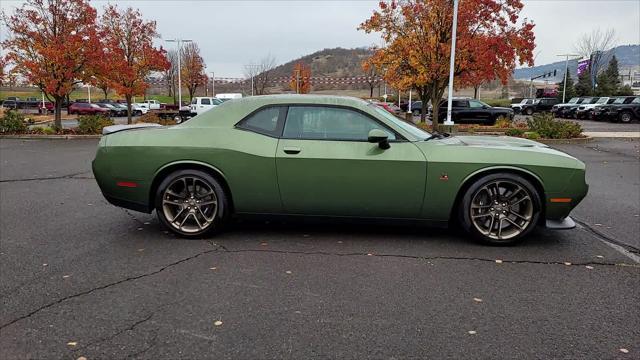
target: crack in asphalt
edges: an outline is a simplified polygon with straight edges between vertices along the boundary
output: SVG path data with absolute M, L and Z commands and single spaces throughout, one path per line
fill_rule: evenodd
M 160 268 L 154 271 L 134 276 L 96 287 L 74 294 L 62 298 L 44 305 L 30 312 L 4 324 L 0 325 L 0 330 L 1 330 L 17 322 L 30 317 L 41 311 L 45 310 L 56 305 L 75 298 L 90 294 L 96 291 L 106 289 L 130 281 L 155 275 L 167 269 L 209 253 L 218 251 L 220 248 L 215 248 L 209 250 L 203 251 L 191 256 L 175 261 Z
M 73 350 L 77 353 L 80 351 L 88 348 L 95 345 L 100 344 L 104 342 L 109 341 L 128 331 L 132 331 L 138 326 L 150 320 L 155 315 L 156 311 L 154 311 L 146 317 L 142 319 L 136 321 L 130 325 L 120 330 L 115 333 L 110 335 L 88 343 L 85 345 Z
M 106 289 L 127 282 L 155 275 L 162 272 L 167 269 L 189 261 L 210 253 L 217 252 L 221 254 L 227 253 L 231 254 L 236 253 L 265 253 L 330 256 L 345 256 L 384 257 L 404 259 L 427 260 L 450 260 L 475 261 L 495 263 L 499 260 L 502 264 L 526 264 L 549 265 L 576 266 L 616 266 L 635 267 L 640 268 L 640 265 L 621 263 L 613 263 L 597 262 L 591 261 L 574 263 L 555 261 L 517 260 L 499 259 L 476 257 L 450 256 L 423 256 L 411 255 L 355 252 L 343 253 L 339 253 L 320 251 L 306 251 L 284 250 L 260 249 L 229 249 L 225 246 L 211 241 L 206 242 L 215 248 L 213 248 L 173 262 L 153 271 L 130 277 L 117 281 L 96 287 L 71 295 L 56 300 L 40 307 L 26 314 L 8 322 L 0 326 L 1 330 L 17 322 L 33 316 L 39 312 L 69 300 L 86 295 L 90 294 L 96 291 Z
M 8 183 L 18 182 L 37 181 L 55 180 L 62 179 L 95 179 L 92 177 L 79 177 L 78 175 L 87 173 L 87 170 L 82 172 L 74 173 L 65 175 L 46 177 L 38 177 L 18 179 L 8 179 L 0 180 L 0 183 Z
M 135 353 L 127 355 L 125 359 L 135 358 L 143 354 L 155 346 L 158 336 L 158 331 L 154 332 L 154 337 L 150 340 L 150 345 Z
M 612 243 L 619 246 L 632 253 L 636 254 L 640 254 L 640 250 L 634 246 L 625 243 L 600 231 L 593 226 L 585 220 L 579 219 L 574 216 L 572 216 L 575 222 L 582 226 L 586 231 L 599 238 L 603 241 Z

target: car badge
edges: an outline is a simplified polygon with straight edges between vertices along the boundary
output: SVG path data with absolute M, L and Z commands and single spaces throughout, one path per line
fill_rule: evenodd
M 449 179 L 448 175 L 446 173 L 442 173 L 440 177 L 438 178 L 442 181 L 448 181 Z

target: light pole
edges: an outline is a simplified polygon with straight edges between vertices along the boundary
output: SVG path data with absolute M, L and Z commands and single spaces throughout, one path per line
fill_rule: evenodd
M 565 66 L 565 70 L 563 84 L 563 94 L 562 103 L 565 103 L 566 86 L 567 80 L 568 67 L 568 63 L 569 57 L 576 57 L 580 55 L 574 54 L 562 54 L 556 56 L 566 57 Z
M 176 42 L 178 45 L 178 87 L 179 109 L 182 105 L 181 76 L 181 49 L 182 43 L 188 42 L 192 42 L 192 40 L 175 38 L 177 39 L 168 39 L 164 41 L 169 42 Z
M 251 96 L 254 96 L 254 78 L 255 72 L 254 74 L 255 69 L 259 67 L 261 65 L 253 64 L 248 64 L 250 65 L 245 65 L 245 67 L 248 71 L 251 77 Z
M 447 109 L 447 116 L 444 125 L 455 125 L 451 118 L 452 112 L 452 108 L 453 86 L 454 76 L 455 54 L 456 45 L 457 27 L 458 8 L 459 0 L 454 0 L 454 9 L 452 31 L 452 41 L 450 59 L 449 86 L 448 90 Z M 437 103 L 432 106 L 437 106 Z

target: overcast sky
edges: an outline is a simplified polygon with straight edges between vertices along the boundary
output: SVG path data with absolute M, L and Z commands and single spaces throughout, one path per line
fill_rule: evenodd
M 378 36 L 355 30 L 357 26 L 368 17 L 377 5 L 378 1 L 225 1 L 120 0 L 111 2 L 123 7 L 130 6 L 139 8 L 145 18 L 156 20 L 159 32 L 164 40 L 179 37 L 196 41 L 200 47 L 209 72 L 214 71 L 217 77 L 242 77 L 244 72 L 244 65 L 252 63 L 269 54 L 276 58 L 277 63 L 283 63 L 324 48 L 343 47 L 347 48 L 367 46 L 380 43 Z M 543 64 L 559 60 L 555 55 L 571 51 L 580 35 L 598 27 L 616 29 L 617 44 L 640 44 L 640 0 L 525 0 L 522 16 L 534 20 L 538 56 L 535 64 Z M 22 1 L 0 0 L 0 8 L 7 12 L 21 5 Z M 100 9 L 110 1 L 94 0 L 93 5 Z M 171 48 L 174 44 L 164 43 L 164 47 Z

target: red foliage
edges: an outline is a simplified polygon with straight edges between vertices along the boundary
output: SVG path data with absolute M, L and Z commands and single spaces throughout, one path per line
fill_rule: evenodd
M 303 94 L 309 93 L 311 88 L 311 70 L 309 66 L 301 62 L 299 62 L 294 65 L 294 68 L 292 74 L 292 79 L 290 83 L 290 86 L 293 91 L 298 91 L 298 93 Z

